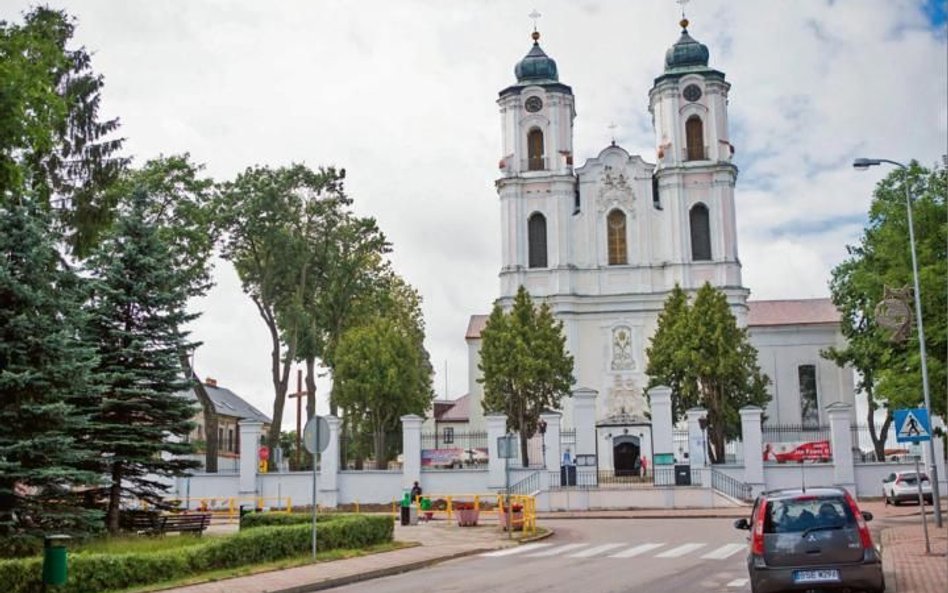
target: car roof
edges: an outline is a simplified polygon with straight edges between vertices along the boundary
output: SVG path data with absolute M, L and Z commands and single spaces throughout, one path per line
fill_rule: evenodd
M 780 489 L 768 491 L 761 495 L 765 497 L 769 500 L 778 500 L 791 498 L 795 498 L 800 496 L 825 497 L 836 497 L 845 496 L 846 492 L 844 489 L 835 487 L 814 487 L 812 488 L 806 488 Z

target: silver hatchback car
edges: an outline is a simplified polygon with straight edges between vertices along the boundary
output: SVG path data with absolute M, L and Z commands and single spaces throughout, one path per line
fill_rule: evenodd
M 750 531 L 750 551 L 747 561 L 752 593 L 771 593 L 797 591 L 862 591 L 880 593 L 885 590 L 881 558 L 873 543 L 866 522 L 872 519 L 871 513 L 860 511 L 854 499 L 845 490 L 838 488 L 810 488 L 805 490 L 793 489 L 764 492 L 755 501 L 751 520 L 741 519 L 733 523 L 736 528 Z

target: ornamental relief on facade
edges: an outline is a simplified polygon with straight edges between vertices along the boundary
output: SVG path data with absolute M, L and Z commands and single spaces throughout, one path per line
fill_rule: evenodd
M 635 370 L 635 363 L 632 344 L 632 332 L 630 328 L 626 326 L 620 326 L 612 329 L 612 352 L 611 369 L 615 371 L 620 370 Z
M 641 390 L 632 377 L 617 375 L 614 379 L 614 384 L 610 387 L 607 405 L 607 416 L 614 418 L 623 416 L 631 420 L 644 419 L 645 402 Z
M 635 197 L 627 175 L 623 172 L 614 172 L 611 166 L 606 165 L 600 179 L 597 203 L 598 211 L 602 213 L 613 208 L 621 207 L 634 217 L 634 212 L 633 208 Z

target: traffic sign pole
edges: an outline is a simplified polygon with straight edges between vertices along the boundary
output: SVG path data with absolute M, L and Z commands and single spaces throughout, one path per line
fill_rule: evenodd
M 924 506 L 924 499 L 922 491 L 922 475 L 920 471 L 919 460 L 917 455 L 915 456 L 915 464 L 916 480 L 918 491 L 919 509 L 920 507 L 925 540 L 925 548 L 926 554 L 930 555 L 931 553 L 926 514 Z M 933 496 L 933 503 L 935 500 Z

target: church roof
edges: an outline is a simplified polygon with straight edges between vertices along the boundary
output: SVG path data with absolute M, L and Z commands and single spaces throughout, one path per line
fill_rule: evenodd
M 666 72 L 684 69 L 698 68 L 703 69 L 707 68 L 709 59 L 709 51 L 707 47 L 690 36 L 687 30 L 688 21 L 684 18 L 681 22 L 682 29 L 681 36 L 673 46 L 667 50 L 665 60 L 665 68 Z
M 831 324 L 838 324 L 841 320 L 841 314 L 829 298 L 818 298 L 814 299 L 778 300 L 748 301 L 748 327 L 796 325 Z
M 443 412 L 438 418 L 438 422 L 465 422 L 469 420 L 469 406 L 470 398 L 468 393 L 452 402 L 446 402 L 453 404 L 450 408 Z
M 465 337 L 466 340 L 475 339 L 479 339 L 489 317 L 488 315 L 471 315 Z
M 555 61 L 546 54 L 539 45 L 538 41 L 539 37 L 539 33 L 534 31 L 533 36 L 534 42 L 533 46 L 526 56 L 519 62 L 515 65 L 515 72 L 518 82 L 523 83 L 528 81 L 533 82 L 558 82 L 558 75 Z

